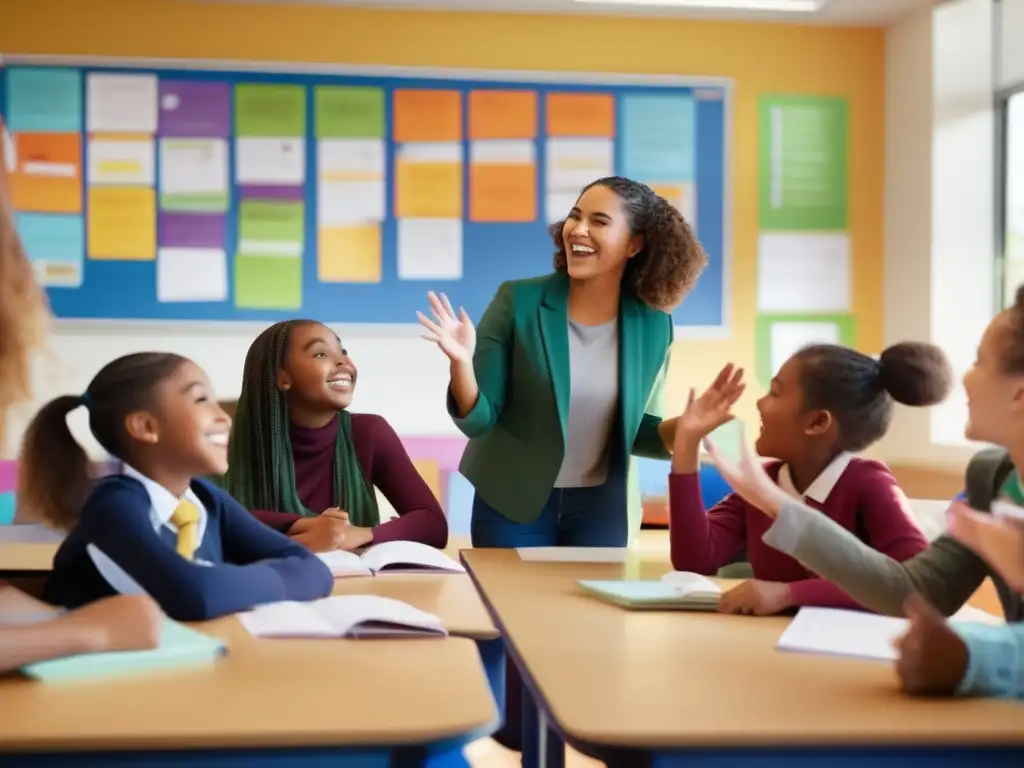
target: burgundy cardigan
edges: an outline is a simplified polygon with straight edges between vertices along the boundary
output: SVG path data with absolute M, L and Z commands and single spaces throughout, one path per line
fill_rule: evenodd
M 415 541 L 439 548 L 447 546 L 448 532 L 447 520 L 438 501 L 413 464 L 399 438 L 388 422 L 380 415 L 352 413 L 351 418 L 353 436 L 358 462 L 368 483 L 382 491 L 399 516 L 373 528 L 373 543 L 401 540 Z M 339 421 L 335 420 L 322 429 L 310 429 L 292 426 L 290 431 L 297 492 L 300 500 L 308 509 L 321 513 L 333 505 L 333 462 Z M 301 515 L 269 510 L 253 510 L 252 514 L 267 525 L 286 533 Z

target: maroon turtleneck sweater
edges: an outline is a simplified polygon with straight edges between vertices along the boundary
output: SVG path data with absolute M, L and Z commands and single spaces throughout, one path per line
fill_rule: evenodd
M 447 521 L 438 501 L 413 464 L 399 438 L 388 422 L 380 415 L 352 413 L 351 418 L 354 443 L 358 462 L 367 481 L 381 491 L 399 516 L 373 528 L 373 544 L 401 540 L 415 541 L 439 548 L 447 546 L 448 530 Z M 334 452 L 339 422 L 335 420 L 324 428 L 312 429 L 292 426 L 290 430 L 297 494 L 306 508 L 320 513 L 334 505 L 333 492 L 333 474 Z M 253 509 L 252 514 L 264 523 L 285 533 L 300 516 L 285 512 Z

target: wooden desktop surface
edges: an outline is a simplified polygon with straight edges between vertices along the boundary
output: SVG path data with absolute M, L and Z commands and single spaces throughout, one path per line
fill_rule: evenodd
M 46 573 L 52 570 L 53 559 L 58 547 L 59 543 L 0 542 L 0 573 L 10 573 L 17 572 L 26 574 L 37 573 Z
M 559 726 L 571 737 L 593 745 L 650 748 L 709 746 L 917 743 L 1024 743 L 1024 706 L 995 700 L 927 701 L 909 699 L 898 691 L 891 664 L 780 652 L 774 646 L 788 619 L 780 617 L 761 618 L 701 613 L 627 611 L 583 595 L 575 584 L 578 579 L 612 579 L 653 576 L 666 570 L 651 559 L 632 564 L 522 562 L 514 550 L 469 550 L 463 555 L 484 595 Z
M 125 679 L 50 685 L 14 678 L 0 679 L 0 751 L 128 749 L 178 749 L 392 745 L 427 743 L 462 736 L 494 724 L 497 714 L 474 642 L 464 639 L 330 640 L 257 640 L 251 637 L 233 616 L 194 626 L 227 641 L 231 652 L 210 668 L 149 674 Z

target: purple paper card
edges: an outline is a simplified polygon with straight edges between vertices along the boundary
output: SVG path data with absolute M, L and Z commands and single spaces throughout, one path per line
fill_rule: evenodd
M 301 186 L 279 186 L 247 185 L 239 188 L 239 195 L 241 199 L 284 201 L 305 201 L 305 188 Z
M 164 247 L 199 248 L 215 248 L 224 249 L 226 245 L 226 216 L 221 214 L 168 212 L 160 211 L 158 224 L 159 246 Z
M 17 478 L 18 462 L 13 460 L 4 460 L 0 462 L 0 492 L 15 491 L 17 484 Z
M 229 137 L 231 133 L 231 87 L 228 83 L 172 81 L 160 80 L 159 135 L 163 137 L 198 138 Z

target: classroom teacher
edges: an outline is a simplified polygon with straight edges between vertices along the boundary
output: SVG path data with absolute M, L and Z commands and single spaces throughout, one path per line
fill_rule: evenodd
M 663 422 L 659 403 L 673 338 L 672 310 L 691 290 L 708 259 L 682 214 L 646 185 L 621 177 L 608 177 L 588 184 L 565 219 L 552 226 L 555 271 L 547 276 L 503 282 L 476 329 L 464 309 L 456 313 L 445 295 L 428 294 L 432 319 L 418 312 L 426 337 L 447 354 L 452 372 L 446 405 L 456 425 L 470 439 L 459 468 L 475 489 L 471 525 L 473 547 L 587 546 L 624 547 L 634 536 L 642 523 L 639 481 L 631 470 L 632 456 L 668 459 L 672 421 Z

